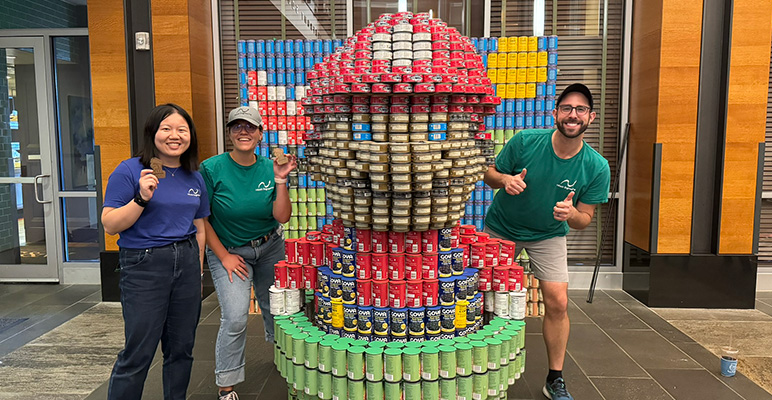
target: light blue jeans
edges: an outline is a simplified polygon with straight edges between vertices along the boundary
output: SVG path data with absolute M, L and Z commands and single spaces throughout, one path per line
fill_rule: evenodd
M 221 310 L 221 317 L 215 352 L 216 364 L 215 368 L 216 384 L 220 387 L 233 386 L 245 380 L 245 351 L 250 295 L 250 287 L 254 284 L 254 289 L 262 314 L 265 330 L 265 340 L 272 343 L 274 339 L 273 318 L 270 312 L 269 295 L 268 291 L 274 280 L 274 265 L 284 258 L 284 239 L 276 233 L 272 233 L 270 239 L 258 247 L 249 245 L 227 249 L 229 253 L 241 256 L 245 261 L 249 274 L 248 280 L 243 280 L 234 273 L 232 282 L 230 282 L 227 271 L 212 251 L 207 249 L 208 261 Z

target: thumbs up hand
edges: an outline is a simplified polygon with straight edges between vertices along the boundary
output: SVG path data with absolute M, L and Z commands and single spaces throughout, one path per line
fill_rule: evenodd
M 506 192 L 511 195 L 517 195 L 523 192 L 527 186 L 524 180 L 527 171 L 526 168 L 523 168 L 522 172 L 519 174 L 511 176 L 507 176 L 504 187 Z
M 576 211 L 573 205 L 573 201 L 572 200 L 575 194 L 572 190 L 563 201 L 557 202 L 555 207 L 553 209 L 553 215 L 555 220 L 562 221 L 566 221 L 573 217 Z

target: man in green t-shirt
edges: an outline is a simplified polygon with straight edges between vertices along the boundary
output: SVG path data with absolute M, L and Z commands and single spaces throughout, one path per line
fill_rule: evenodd
M 528 253 L 534 274 L 540 281 L 545 307 L 543 334 L 548 354 L 549 372 L 543 392 L 546 397 L 555 400 L 572 400 L 562 376 L 562 371 L 569 334 L 569 321 L 567 313 L 568 299 L 567 295 L 568 281 L 566 235 L 570 229 L 584 229 L 591 223 L 597 204 L 608 202 L 610 175 L 608 161 L 583 141 L 585 131 L 595 118 L 591 93 L 585 85 L 576 83 L 567 87 L 558 98 L 554 112 L 556 129 L 534 129 L 521 131 L 509 140 L 485 175 L 484 181 L 493 188 L 503 188 L 496 195 L 485 219 L 486 230 L 491 236 L 516 241 L 518 254 L 524 247 Z

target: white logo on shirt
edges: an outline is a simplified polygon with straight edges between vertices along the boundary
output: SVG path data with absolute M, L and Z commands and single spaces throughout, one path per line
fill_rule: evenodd
M 199 189 L 190 188 L 187 194 L 188 196 L 199 197 L 201 196 L 200 191 Z
M 572 184 L 568 179 L 564 179 L 558 184 L 556 186 L 563 189 L 571 191 L 575 191 L 574 187 L 577 182 L 577 180 L 575 180 Z
M 274 186 L 270 186 L 271 182 L 269 181 L 265 182 L 260 182 L 255 190 L 256 191 L 269 191 L 274 189 Z

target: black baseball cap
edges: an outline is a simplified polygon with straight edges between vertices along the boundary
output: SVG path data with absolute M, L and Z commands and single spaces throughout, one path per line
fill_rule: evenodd
M 587 98 L 591 111 L 593 108 L 593 100 L 592 95 L 590 91 L 584 84 L 579 83 L 575 83 L 566 87 L 560 95 L 557 100 L 556 105 L 560 105 L 565 96 L 571 93 L 576 92 L 583 95 Z

